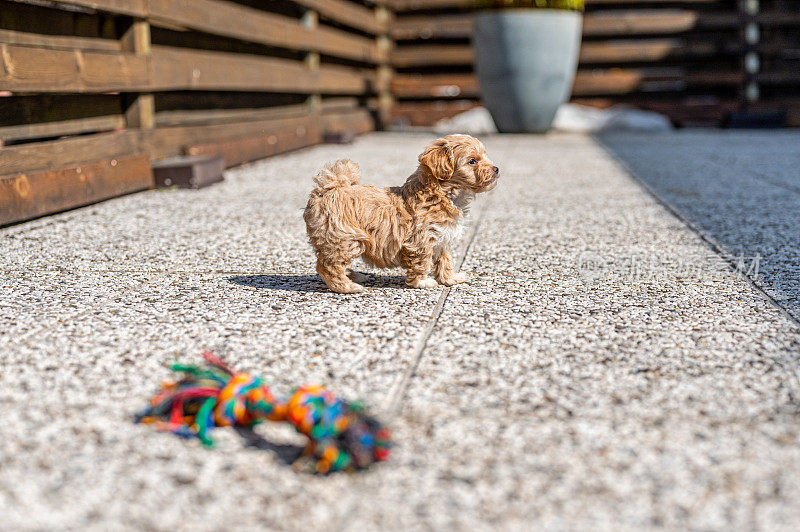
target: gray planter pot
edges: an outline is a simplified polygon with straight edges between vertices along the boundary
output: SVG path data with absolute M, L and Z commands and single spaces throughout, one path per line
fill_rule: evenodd
M 532 132 L 541 133 L 549 129 L 559 106 L 569 98 L 575 74 L 581 39 L 582 17 L 580 13 L 560 10 L 540 9 L 509 9 L 500 11 L 480 13 L 476 19 L 473 35 L 476 70 L 484 103 L 490 112 L 499 131 L 513 133 Z

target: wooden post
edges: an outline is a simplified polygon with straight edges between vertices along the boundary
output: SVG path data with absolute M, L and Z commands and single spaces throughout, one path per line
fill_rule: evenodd
M 126 123 L 128 128 L 152 129 L 155 125 L 155 111 L 154 98 L 152 94 L 141 93 L 137 95 L 126 111 Z M 132 25 L 123 36 L 121 40 L 123 50 L 142 56 L 151 55 L 151 39 L 149 22 L 145 20 L 134 20 Z
M 760 67 L 760 57 L 758 53 L 761 29 L 756 18 L 760 10 L 759 0 L 739 0 L 739 12 L 741 24 L 740 31 L 742 46 L 742 54 L 741 63 L 743 71 L 743 84 L 741 88 L 741 110 L 746 110 L 760 99 L 760 89 L 758 78 Z
M 384 6 L 380 5 L 375 8 L 376 18 L 385 25 L 385 32 L 377 36 L 376 42 L 379 50 L 383 53 L 384 59 L 378 64 L 376 74 L 376 81 L 378 89 L 378 98 L 377 103 L 379 123 L 380 129 L 386 129 L 390 123 L 391 119 L 391 112 L 394 102 L 391 92 L 391 82 L 393 75 L 393 71 L 389 63 L 392 49 L 392 40 L 388 34 L 391 23 L 392 16 L 390 11 Z
M 311 10 L 307 10 L 303 15 L 301 21 L 302 25 L 306 28 L 313 31 L 318 28 L 318 12 Z M 321 110 L 321 94 L 317 92 L 310 93 L 306 101 L 308 108 L 310 114 L 318 114 Z M 320 54 L 317 52 L 308 52 L 304 58 L 304 63 L 307 69 L 313 72 L 319 71 L 320 65 Z

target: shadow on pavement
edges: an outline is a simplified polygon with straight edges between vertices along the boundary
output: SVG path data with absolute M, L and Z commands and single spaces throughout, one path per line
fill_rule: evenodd
M 800 133 L 792 131 L 684 131 L 660 134 L 612 133 L 596 135 L 596 139 L 637 178 L 657 196 L 739 264 L 743 271 L 796 319 L 800 318 Z
M 289 465 L 293 464 L 302 454 L 304 449 L 302 446 L 287 444 L 276 444 L 269 441 L 249 428 L 245 427 L 236 427 L 235 430 L 244 441 L 248 447 L 269 451 L 274 453 L 282 463 Z
M 305 292 L 328 292 L 329 290 L 318 275 L 295 275 L 273 274 L 263 274 L 259 275 L 236 276 L 227 280 L 233 284 L 262 289 Z M 369 288 L 405 288 L 404 276 L 390 276 L 366 274 L 366 279 L 362 284 Z
M 305 292 L 322 292 L 327 291 L 327 287 L 318 275 L 293 275 L 271 274 L 257 275 L 237 276 L 227 279 L 231 283 L 243 286 L 264 289 Z

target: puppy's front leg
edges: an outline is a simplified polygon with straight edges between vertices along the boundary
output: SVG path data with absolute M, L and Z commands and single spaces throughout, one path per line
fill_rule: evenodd
M 436 281 L 440 284 L 447 286 L 451 286 L 466 282 L 468 278 L 466 274 L 454 272 L 454 267 L 451 251 L 445 248 L 439 255 L 435 261 L 434 268 L 434 273 Z
M 416 288 L 432 288 L 437 286 L 436 281 L 428 277 L 433 261 L 433 256 L 432 249 L 426 247 L 421 250 L 409 254 L 406 258 L 406 266 L 407 268 L 406 285 Z

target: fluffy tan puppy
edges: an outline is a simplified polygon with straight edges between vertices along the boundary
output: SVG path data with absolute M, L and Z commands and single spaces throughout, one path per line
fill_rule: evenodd
M 432 288 L 438 283 L 448 286 L 466 282 L 466 275 L 454 273 L 451 248 L 463 231 L 464 218 L 475 194 L 493 189 L 498 180 L 499 169 L 488 156 L 481 142 L 469 135 L 448 135 L 431 143 L 418 158 L 419 166 L 401 187 L 382 188 L 360 184 L 360 171 L 357 164 L 349 160 L 340 160 L 328 165 L 318 173 L 304 215 L 309 237 L 317 258 L 317 271 L 329 288 L 337 293 L 357 293 L 365 290 L 349 267 L 353 260 L 360 257 L 368 264 L 381 268 L 400 267 L 407 269 L 406 284 L 416 288 Z M 432 270 L 435 280 L 428 276 Z

